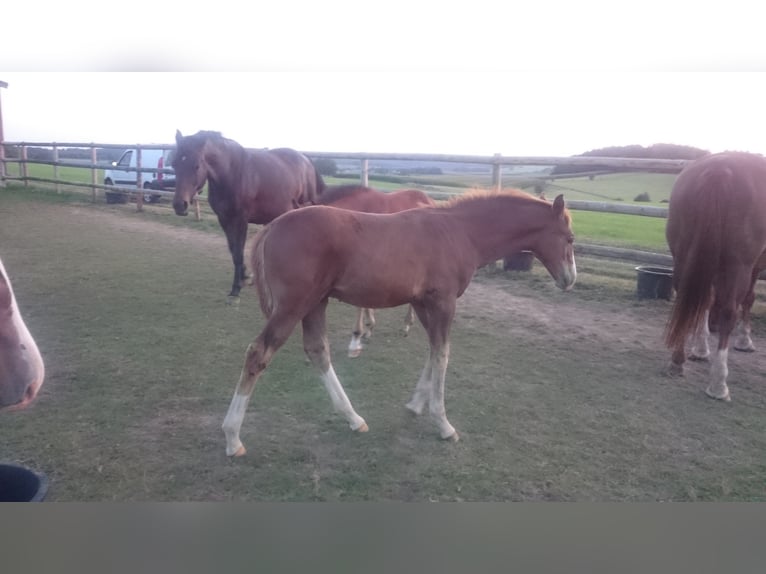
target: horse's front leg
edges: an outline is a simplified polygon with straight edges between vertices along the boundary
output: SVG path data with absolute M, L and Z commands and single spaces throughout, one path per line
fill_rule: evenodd
M 219 222 L 221 226 L 225 231 L 228 245 L 234 267 L 234 273 L 231 291 L 229 294 L 229 303 L 238 303 L 241 287 L 245 282 L 247 278 L 244 262 L 244 248 L 246 240 L 248 225 L 247 221 L 239 216 L 233 217 L 223 217 L 219 216 Z
M 303 330 L 304 350 L 311 362 L 320 372 L 323 383 L 331 399 L 334 409 L 345 417 L 351 429 L 358 432 L 368 432 L 368 426 L 363 418 L 356 413 L 337 376 L 331 363 L 329 345 L 326 333 L 326 307 L 329 300 L 325 299 L 302 319 Z

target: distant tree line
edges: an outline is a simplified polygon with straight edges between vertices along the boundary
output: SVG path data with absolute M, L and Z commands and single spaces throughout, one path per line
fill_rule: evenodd
M 606 147 L 589 151 L 574 157 L 590 156 L 595 157 L 615 157 L 676 160 L 674 159 L 691 160 L 709 154 L 710 152 L 696 147 L 672 144 L 655 144 L 646 147 L 639 145 L 617 146 Z M 625 169 L 603 166 L 568 166 L 563 165 L 555 167 L 551 173 L 555 175 L 563 175 L 598 171 L 611 172 L 630 171 Z

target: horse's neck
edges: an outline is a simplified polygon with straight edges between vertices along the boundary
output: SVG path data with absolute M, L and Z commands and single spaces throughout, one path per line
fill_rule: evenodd
M 233 187 L 235 178 L 241 173 L 241 164 L 243 160 L 243 150 L 233 150 L 224 148 L 222 149 L 207 149 L 205 156 L 205 161 L 208 167 L 208 177 L 209 187 L 214 191 L 224 188 Z
M 498 203 L 491 200 L 486 202 L 477 202 L 470 205 L 456 206 L 455 218 L 475 250 L 480 266 L 495 261 L 517 251 L 530 249 L 535 235 L 542 225 L 539 215 L 540 206 L 532 203 L 516 202 L 508 202 Z

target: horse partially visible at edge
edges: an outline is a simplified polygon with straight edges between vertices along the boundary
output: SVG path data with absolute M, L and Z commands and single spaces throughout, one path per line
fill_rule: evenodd
M 38 348 L 21 315 L 9 278 L 1 259 L 0 261 L 0 409 L 14 410 L 27 407 L 35 398 L 43 383 L 45 374 L 44 362 Z
M 754 288 L 760 272 L 766 268 L 766 157 L 743 152 L 724 152 L 703 157 L 687 165 L 675 181 L 670 197 L 666 236 L 674 260 L 673 284 L 677 294 L 665 333 L 666 345 L 673 350 L 668 374 L 682 376 L 686 355 L 685 344 L 689 336 L 693 335 L 690 359 L 707 359 L 710 354 L 707 337 L 710 331 L 718 334 L 717 349 L 712 357 L 709 384 L 705 392 L 709 397 L 730 401 L 730 392 L 727 384 L 729 339 L 741 310 L 741 326 L 734 348 L 749 351 L 754 349 L 750 335 L 750 313 L 755 297 Z
M 327 187 L 320 197 L 318 204 L 368 213 L 388 214 L 421 207 L 434 207 L 437 203 L 424 192 L 416 189 L 405 189 L 386 192 L 356 184 Z M 363 340 L 369 340 L 376 322 L 373 309 L 359 307 L 348 350 L 348 356 L 354 358 L 359 356 L 363 349 Z M 414 321 L 414 310 L 410 304 L 405 319 L 403 332 L 406 337 Z
M 315 204 L 325 186 L 323 179 L 309 158 L 297 151 L 289 148 L 266 150 L 250 150 L 214 131 L 202 131 L 187 137 L 176 131 L 176 147 L 172 162 L 176 180 L 173 206 L 177 215 L 185 216 L 194 198 L 208 182 L 208 200 L 226 236 L 234 267 L 234 276 L 228 300 L 236 301 L 248 275 L 244 262 L 244 250 L 247 237 L 248 223 L 266 224 L 285 212 L 307 205 Z
M 521 192 L 467 196 L 434 208 L 409 210 L 387 215 L 362 213 L 324 206 L 312 206 L 286 213 L 258 232 L 251 252 L 254 281 L 267 323 L 247 349 L 242 372 L 223 424 L 228 456 L 242 456 L 246 451 L 240 439 L 240 429 L 257 380 L 298 324 L 302 324 L 304 349 L 311 363 L 318 369 L 335 410 L 342 414 L 353 431 L 367 432 L 367 422 L 355 412 L 333 368 L 326 331 L 326 308 L 331 297 L 358 307 L 385 308 L 411 303 L 429 338 L 429 351 L 414 393 L 406 408 L 418 416 L 427 406 L 443 440 L 458 440 L 457 432 L 447 419 L 444 401 L 445 377 L 450 347 L 450 331 L 456 309 L 456 299 L 462 295 L 478 268 L 514 251 L 529 250 L 537 256 L 562 290 L 570 290 L 576 279 L 571 219 L 561 194 L 552 203 Z

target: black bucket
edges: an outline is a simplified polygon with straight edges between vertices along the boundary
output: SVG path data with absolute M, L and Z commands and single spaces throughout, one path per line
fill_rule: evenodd
M 36 472 L 22 466 L 6 463 L 0 463 L 0 502 L 40 502 L 44 499 L 47 492 L 48 484 L 47 478 L 44 474 Z
M 506 270 L 525 271 L 529 271 L 532 269 L 534 260 L 534 254 L 530 251 L 520 251 L 503 259 L 503 269 Z
M 637 272 L 637 295 L 639 299 L 661 299 L 670 300 L 672 293 L 672 278 L 673 272 L 672 268 L 657 266 L 639 266 L 635 268 Z

